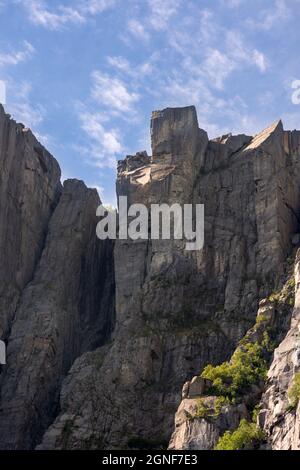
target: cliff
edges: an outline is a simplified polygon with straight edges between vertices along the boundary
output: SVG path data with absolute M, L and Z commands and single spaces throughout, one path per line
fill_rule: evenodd
M 261 403 L 256 419 L 266 435 L 263 445 L 273 448 L 296 445 L 294 430 L 298 417 L 295 409 L 277 424 L 272 400 L 285 403 L 298 366 L 293 366 L 284 382 L 280 378 L 291 356 L 284 340 L 293 351 L 295 334 L 288 329 L 297 330 L 297 316 L 291 305 L 291 258 L 300 238 L 294 235 L 299 231 L 300 133 L 284 131 L 280 120 L 256 136 L 228 135 L 212 140 L 199 127 L 195 107 L 154 111 L 151 122 L 152 157 L 141 151 L 118 162 L 117 196 L 128 196 L 128 203 L 192 203 L 205 205 L 205 242 L 203 250 L 188 252 L 182 240 L 131 240 L 101 241 L 96 239 L 96 208 L 99 204 L 97 193 L 78 181 L 69 180 L 61 188 L 59 167 L 54 159 L 35 139 L 31 133 L 12 121 L 1 109 L 0 122 L 0 193 L 0 223 L 1 287 L 0 306 L 2 335 L 7 341 L 8 362 L 1 374 L 0 446 L 4 449 L 103 449 L 146 448 L 203 449 L 214 448 L 225 431 L 237 429 L 242 418 L 250 420 L 253 407 Z M 213 408 L 217 397 L 201 374 L 209 363 L 213 367 L 240 355 L 241 342 L 262 345 L 266 331 L 277 350 L 259 350 L 270 373 L 238 394 L 235 401 L 221 403 L 214 417 L 198 413 L 200 399 Z M 280 303 L 269 300 L 273 293 L 282 293 Z M 282 443 L 288 427 L 291 438 L 288 444 Z
M 109 338 L 114 322 L 114 274 L 111 254 L 113 249 L 112 242 L 101 242 L 95 238 L 96 209 L 100 202 L 97 191 L 86 188 L 82 181 L 67 180 L 61 188 L 60 170 L 56 161 L 36 140 L 29 130 L 11 120 L 1 108 L 0 124 L 1 134 L 0 140 L 1 158 L 0 191 L 2 195 L 0 215 L 1 263 L 1 318 L 0 329 L 7 340 L 7 365 L 3 367 L 1 375 L 0 447 L 4 449 L 33 448 L 58 412 L 58 395 L 62 379 L 78 355 L 102 344 Z

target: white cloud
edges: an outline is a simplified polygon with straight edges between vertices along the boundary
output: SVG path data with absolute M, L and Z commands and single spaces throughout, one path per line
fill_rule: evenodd
M 156 30 L 166 29 L 168 25 L 169 19 L 177 13 L 178 9 L 181 4 L 181 0 L 148 0 L 149 7 L 151 13 L 149 21 L 151 26 Z
M 203 40 L 210 41 L 219 33 L 219 25 L 218 25 L 215 17 L 213 12 L 211 10 L 207 9 L 202 9 L 199 14 L 200 18 L 199 25 L 199 30 L 201 35 L 201 39 Z
M 235 68 L 235 63 L 225 54 L 220 52 L 219 50 L 214 49 L 207 51 L 206 57 L 201 67 L 203 72 L 207 75 L 208 79 L 213 83 L 216 88 L 221 89 L 224 87 L 224 82 L 226 78 L 230 75 Z
M 30 102 L 26 100 L 27 101 L 23 101 L 12 103 L 8 108 L 11 113 L 16 120 L 23 123 L 27 127 L 34 131 L 37 126 L 42 123 L 44 117 L 43 108 L 36 106 L 34 107 Z
M 127 28 L 131 35 L 138 39 L 147 40 L 150 38 L 149 34 L 141 22 L 136 19 L 131 19 L 128 23 Z
M 62 5 L 59 6 L 56 12 L 49 10 L 47 5 L 45 1 L 41 0 L 28 0 L 23 4 L 28 11 L 30 20 L 35 24 L 46 28 L 52 30 L 58 29 L 62 26 L 67 23 L 71 23 L 75 24 L 82 23 L 86 20 L 81 13 L 77 10 L 70 7 L 66 7 Z
M 154 63 L 158 55 L 154 54 L 150 57 L 149 61 L 135 65 L 131 64 L 128 60 L 123 57 L 119 56 L 108 56 L 107 59 L 109 66 L 139 81 L 146 76 L 152 73 L 154 69 Z
M 259 16 L 259 18 L 254 18 L 248 19 L 248 24 L 254 29 L 270 30 L 277 24 L 282 24 L 285 20 L 289 19 L 291 14 L 290 10 L 287 5 L 286 0 L 275 0 L 271 8 L 263 10 Z
M 258 50 L 254 49 L 253 52 L 253 60 L 261 72 L 265 72 L 267 70 L 268 66 L 266 59 L 263 53 L 259 52 Z
M 51 9 L 45 0 L 26 0 L 26 3 L 21 0 L 16 0 L 20 3 L 27 9 L 30 19 L 34 24 L 45 27 L 46 29 L 55 30 L 59 29 L 67 24 L 80 24 L 85 23 L 89 15 L 95 15 L 104 11 L 104 10 L 113 6 L 115 2 L 114 0 L 86 0 L 88 1 L 78 0 L 74 2 L 72 7 L 61 4 L 55 9 Z
M 22 50 L 3 53 L 0 53 L 0 66 L 3 66 L 16 65 L 27 60 L 31 58 L 35 51 L 34 47 L 27 41 L 23 41 L 23 48 Z
M 130 64 L 127 59 L 124 58 L 119 56 L 108 56 L 107 59 L 108 64 L 113 67 L 127 73 L 131 73 L 131 68 Z
M 101 143 L 106 152 L 110 155 L 121 152 L 122 148 L 117 134 L 115 130 L 105 131 L 105 130 L 101 121 L 101 115 L 95 114 L 85 114 L 81 116 L 82 124 L 82 129 L 93 139 L 99 143 Z
M 252 65 L 256 66 L 260 72 L 265 72 L 268 67 L 268 61 L 264 54 L 260 51 L 254 48 L 254 50 L 246 44 L 242 35 L 239 31 L 232 30 L 227 32 L 226 37 L 226 44 L 228 52 L 233 59 L 235 59 L 236 63 Z
M 227 31 L 223 36 L 223 40 L 222 49 L 206 46 L 202 52 L 197 54 L 194 53 L 195 48 L 191 50 L 191 46 L 186 41 L 181 45 L 183 49 L 180 53 L 185 56 L 182 62 L 185 77 L 189 77 L 197 82 L 200 80 L 202 85 L 204 83 L 207 89 L 214 89 L 221 90 L 225 88 L 226 80 L 235 72 L 242 70 L 247 67 L 254 66 L 262 73 L 266 71 L 268 67 L 268 61 L 261 51 L 252 48 L 245 44 L 243 37 L 238 31 Z M 177 68 L 177 74 L 181 75 L 181 69 Z M 187 79 L 182 77 L 183 83 Z
M 85 156 L 91 164 L 100 168 L 108 167 L 111 168 L 115 168 L 117 156 L 122 153 L 123 148 L 119 134 L 119 131 L 115 129 L 106 129 L 104 126 L 106 120 L 102 114 L 84 111 L 86 112 L 79 112 L 78 115 L 81 125 L 82 130 L 84 131 L 90 140 L 89 145 L 85 147 L 81 146 L 82 147 L 77 146 L 77 150 L 79 150 L 81 154 Z
M 82 3 L 81 7 L 81 11 L 92 15 L 97 15 L 95 14 L 101 13 L 105 10 L 114 6 L 115 2 L 115 0 L 83 0 Z
M 93 82 L 92 91 L 92 96 L 98 104 L 104 105 L 116 111 L 126 113 L 130 113 L 134 112 L 134 104 L 139 100 L 139 96 L 137 93 L 129 91 L 129 90 L 124 82 L 117 78 L 110 76 L 99 71 L 95 71 L 92 75 Z
M 10 114 L 12 114 L 13 118 L 19 122 L 23 123 L 27 127 L 31 128 L 36 133 L 38 129 L 38 126 L 42 123 L 44 119 L 45 111 L 42 106 L 37 105 L 33 105 L 30 97 L 32 89 L 32 85 L 28 82 L 20 82 L 17 84 L 12 82 L 8 82 L 8 89 L 7 91 L 9 99 L 7 105 L 7 109 Z

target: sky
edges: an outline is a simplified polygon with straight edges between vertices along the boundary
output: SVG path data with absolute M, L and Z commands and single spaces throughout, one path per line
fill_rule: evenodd
M 211 138 L 230 132 L 254 134 L 281 117 L 286 129 L 300 128 L 300 105 L 292 102 L 292 82 L 300 79 L 299 45 L 300 41 L 300 0 L 196 0 L 0 0 L 0 81 L 6 84 L 6 110 L 18 121 L 31 128 L 41 142 L 58 160 L 62 169 L 62 177 L 83 179 L 88 186 L 98 188 L 103 203 L 115 205 L 116 160 L 145 149 L 151 154 L 149 129 L 152 110 L 179 106 L 196 105 L 199 126 L 207 131 Z

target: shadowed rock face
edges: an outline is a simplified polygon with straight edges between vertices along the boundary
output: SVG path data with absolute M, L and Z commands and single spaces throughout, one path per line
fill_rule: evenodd
M 0 447 L 4 449 L 33 448 L 39 441 L 43 432 L 53 420 L 58 410 L 58 396 L 61 382 L 77 356 L 88 350 L 101 346 L 110 336 L 114 322 L 114 275 L 112 257 L 113 244 L 109 241 L 101 242 L 95 237 L 96 209 L 100 203 L 97 191 L 89 189 L 81 181 L 67 180 L 62 189 L 59 181 L 60 171 L 57 163 L 38 143 L 29 131 L 11 121 L 4 115 L 3 129 L 10 129 L 10 139 L 3 130 L 3 138 L 0 142 L 1 154 L 1 190 L 7 199 L 1 199 L 0 216 L 1 221 L 6 218 L 9 223 L 1 224 L 0 236 L 3 243 L 11 236 L 11 243 L 5 251 L 1 243 L 1 258 L 0 277 L 6 281 L 1 286 L 2 291 L 0 305 L 2 331 L 9 331 L 7 351 L 7 366 L 3 367 L 1 379 Z M 6 306 L 12 296 L 11 308 L 7 313 Z M 17 229 L 16 236 L 9 235 Z
M 173 430 L 174 415 L 180 402 L 182 385 L 201 371 L 207 363 L 217 364 L 229 358 L 241 338 L 254 322 L 260 300 L 271 293 L 281 283 L 285 269 L 285 261 L 291 250 L 291 235 L 298 231 L 298 215 L 299 205 L 298 134 L 285 132 L 280 120 L 255 137 L 226 135 L 211 141 L 199 127 L 195 107 L 186 107 L 153 112 L 151 124 L 152 156 L 143 151 L 118 163 L 117 195 L 128 197 L 128 203 L 181 203 L 205 204 L 205 245 L 202 251 L 188 252 L 181 240 L 156 240 L 142 241 L 118 240 L 114 243 L 97 241 L 95 235 L 95 211 L 99 202 L 96 193 L 75 180 L 67 182 L 47 219 L 45 246 L 41 248 L 32 276 L 23 287 L 8 340 L 8 364 L 2 374 L 2 411 L 0 415 L 0 448 L 14 448 L 71 449 L 166 448 Z M 207 433 L 198 425 L 189 429 L 190 440 L 204 448 L 211 446 L 220 431 L 213 429 L 209 443 L 204 441 Z M 243 406 L 221 420 L 221 426 L 236 426 L 245 413 Z M 173 440 L 177 449 L 182 439 L 180 435 Z
M 61 192 L 60 175 L 60 168 L 55 159 L 45 150 L 28 129 L 12 120 L 6 115 L 2 106 L 0 104 L 0 258 L 1 262 L 0 273 L 0 337 L 6 340 L 21 293 L 27 283 L 31 281 L 45 242 L 49 220 L 54 210 Z

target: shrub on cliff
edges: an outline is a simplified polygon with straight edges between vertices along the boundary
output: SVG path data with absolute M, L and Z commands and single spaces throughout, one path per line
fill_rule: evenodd
M 210 390 L 214 395 L 227 397 L 233 401 L 253 384 L 259 383 L 260 380 L 265 380 L 267 371 L 267 362 L 264 357 L 265 351 L 264 345 L 249 342 L 241 345 L 234 353 L 230 361 L 222 363 L 221 365 L 215 366 L 210 365 L 206 366 L 201 375 L 202 377 L 212 381 L 212 389 Z
M 290 405 L 292 408 L 296 408 L 298 404 L 300 397 L 300 371 L 295 374 L 293 382 L 291 386 L 288 391 L 288 396 L 290 404 Z
M 255 423 L 249 422 L 243 418 L 240 422 L 239 426 L 234 432 L 226 431 L 223 435 L 219 440 L 214 450 L 236 450 L 255 449 L 264 438 L 265 437 L 263 432 Z

